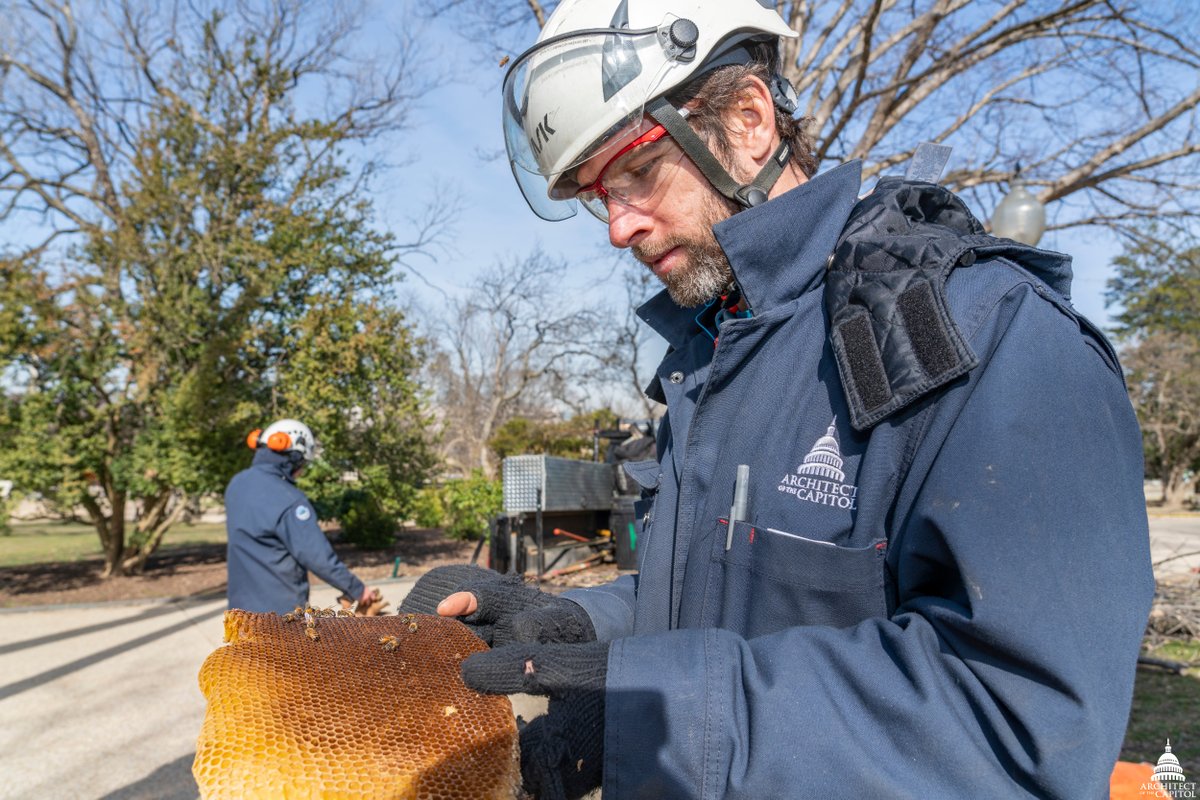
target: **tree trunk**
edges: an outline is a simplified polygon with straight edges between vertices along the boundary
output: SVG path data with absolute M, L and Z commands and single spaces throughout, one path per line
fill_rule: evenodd
M 1176 467 L 1163 471 L 1162 490 L 1162 508 L 1166 510 L 1183 510 L 1192 493 L 1194 480 L 1184 480 L 1185 470 L 1181 467 Z
M 147 511 L 145 517 L 137 523 L 138 532 L 149 531 L 148 537 L 126 555 L 122 567 L 126 574 L 141 574 L 150 555 L 158 549 L 166 532 L 186 514 L 188 497 L 182 493 L 174 490 L 166 490 L 164 494 L 159 496 Z
M 86 495 L 81 502 L 98 534 L 104 555 L 105 565 L 101 577 L 105 579 L 125 575 L 122 564 L 125 549 L 123 516 L 119 517 L 114 514 L 106 514 L 96 499 Z M 115 498 L 114 507 L 123 509 L 123 495 Z

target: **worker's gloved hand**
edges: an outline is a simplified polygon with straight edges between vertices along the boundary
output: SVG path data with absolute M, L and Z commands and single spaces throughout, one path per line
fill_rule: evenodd
M 382 613 L 384 609 L 390 605 L 388 601 L 383 598 L 379 587 L 366 587 L 364 591 L 363 595 L 359 602 L 355 612 L 357 616 L 376 616 Z
M 591 642 L 579 644 L 552 644 L 518 643 L 471 655 L 461 666 L 465 684 L 479 692 L 494 694 L 525 693 L 550 696 L 547 713 L 528 724 L 520 733 L 521 771 L 525 790 L 540 800 L 575 800 L 600 785 L 602 777 L 604 730 L 604 694 L 609 642 Z
M 456 616 L 492 647 L 522 641 L 545 642 L 583 642 L 596 640 L 594 628 L 586 611 L 576 603 L 541 591 L 526 584 L 518 574 L 502 575 L 494 571 L 466 565 L 453 565 L 432 570 L 420 579 L 400 606 L 401 613 L 437 613 L 443 616 Z
M 438 605 L 448 596 L 460 590 L 462 586 L 470 582 L 498 580 L 502 577 L 500 573 L 468 564 L 455 564 L 434 568 L 423 574 L 400 604 L 399 613 L 436 614 Z
M 383 598 L 380 591 L 377 587 L 366 587 L 362 595 L 358 600 L 357 605 L 346 594 L 337 598 L 345 611 L 353 608 L 356 616 L 378 616 L 391 604 Z

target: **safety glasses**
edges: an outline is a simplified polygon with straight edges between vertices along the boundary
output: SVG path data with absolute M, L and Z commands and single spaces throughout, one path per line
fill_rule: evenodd
M 670 137 L 663 125 L 656 125 L 622 147 L 605 165 L 592 183 L 576 191 L 575 196 L 595 217 L 607 224 L 609 220 L 609 203 L 614 201 L 630 207 L 642 207 L 654 198 L 669 181 L 683 157 L 683 151 Z

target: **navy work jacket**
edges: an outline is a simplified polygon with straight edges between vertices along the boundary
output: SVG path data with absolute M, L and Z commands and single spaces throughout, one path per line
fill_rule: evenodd
M 930 184 L 883 187 L 859 202 L 860 166 L 850 162 L 714 227 L 754 316 L 723 322 L 717 343 L 663 293 L 638 312 L 671 344 L 648 393 L 666 402 L 656 461 L 626 467 L 643 486 L 638 576 L 567 594 L 587 609 L 601 640 L 611 640 L 606 690 L 604 798 L 921 798 L 1104 797 L 1126 727 L 1138 651 L 1153 592 L 1143 491 L 1142 441 L 1118 363 L 1107 341 L 1069 304 L 1070 258 L 991 238 L 951 194 Z M 949 267 L 926 281 L 892 285 L 888 264 L 906 259 L 907 275 L 945 254 Z M 747 511 L 730 526 L 738 465 L 749 466 Z M 993 244 L 1015 257 L 986 254 Z
M 309 570 L 326 582 L 354 599 L 360 599 L 365 587 L 340 560 L 317 523 L 316 514 L 303 492 L 295 486 L 287 456 L 268 450 L 256 450 L 252 466 L 234 476 L 226 489 L 228 598 L 229 607 L 256 612 L 273 612 L 284 614 L 309 602 Z

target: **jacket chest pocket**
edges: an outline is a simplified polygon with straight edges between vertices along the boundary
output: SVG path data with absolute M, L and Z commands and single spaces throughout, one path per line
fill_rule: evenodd
M 885 570 L 886 541 L 881 539 L 861 548 L 845 547 L 742 521 L 734 524 L 731 537 L 727 520 L 719 519 L 717 525 L 704 624 L 734 630 L 749 639 L 798 625 L 821 625 L 841 628 L 850 627 L 870 617 L 886 617 Z

